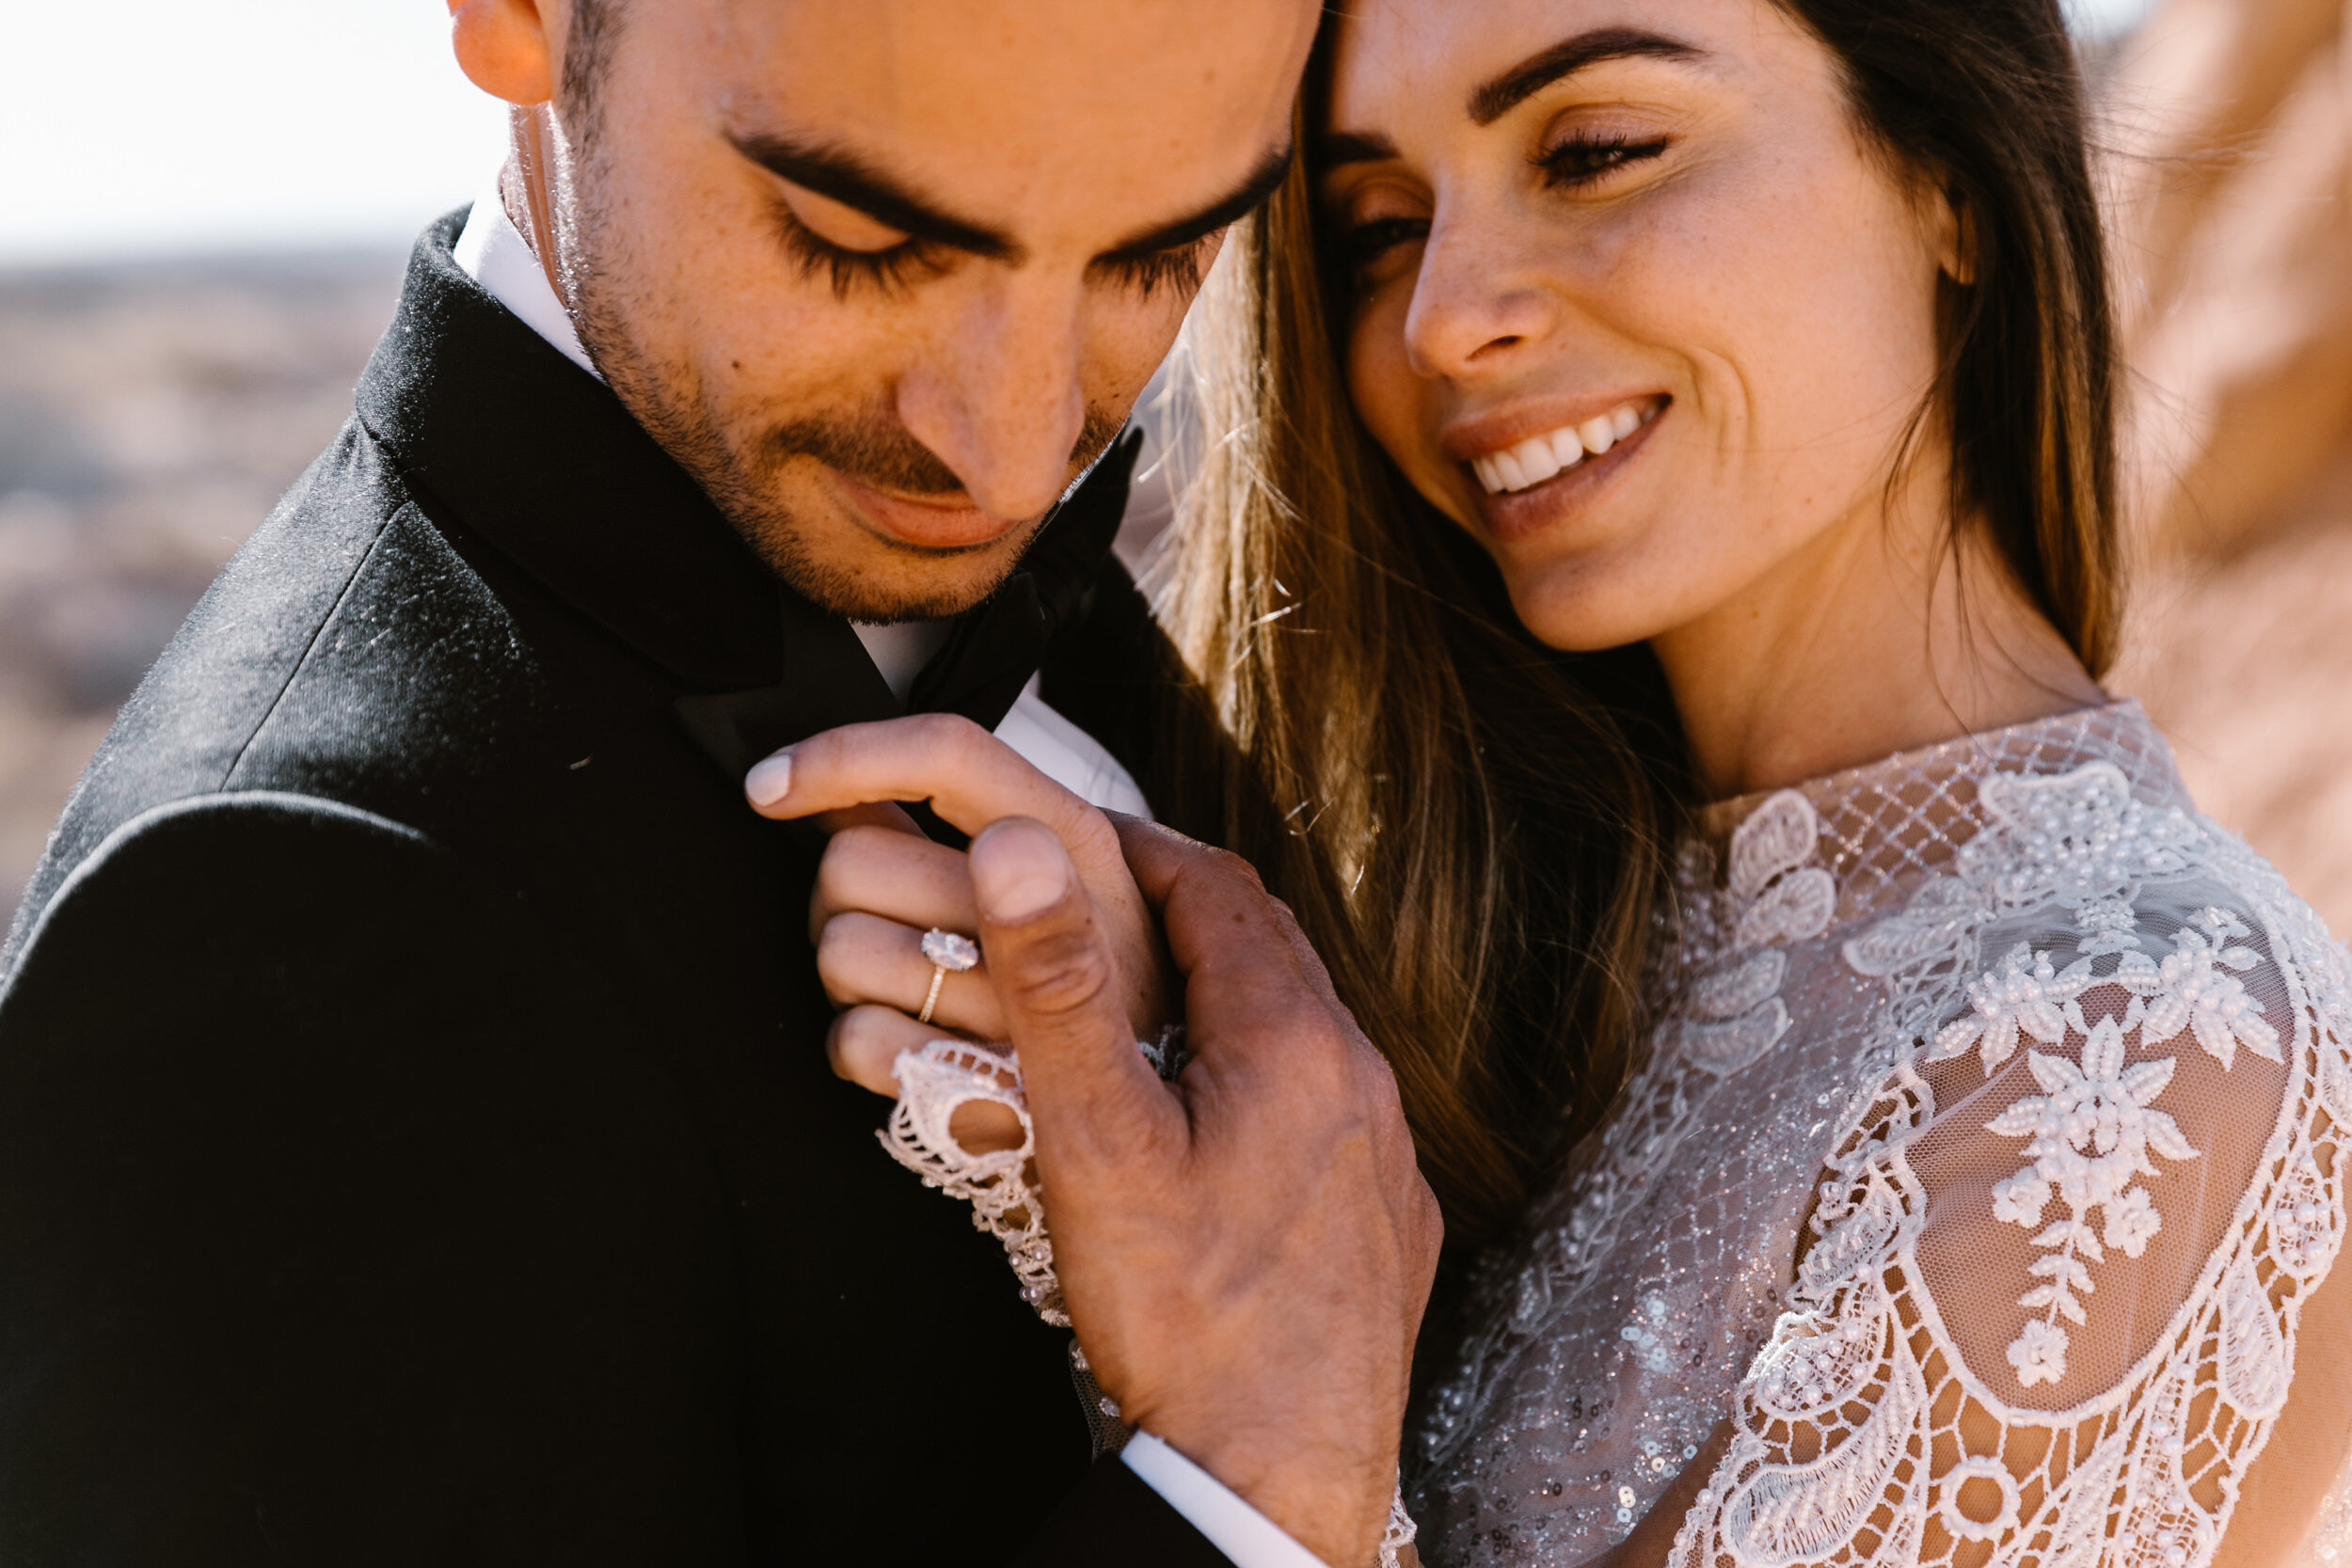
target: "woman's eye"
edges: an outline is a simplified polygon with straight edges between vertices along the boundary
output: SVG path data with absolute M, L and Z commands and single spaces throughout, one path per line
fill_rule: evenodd
M 1664 136 L 1638 142 L 1621 134 L 1613 135 L 1572 136 L 1547 149 L 1534 160 L 1550 187 L 1577 191 L 1594 185 L 1622 167 L 1660 157 L 1670 144 Z
M 1346 256 L 1351 270 L 1363 282 L 1378 281 L 1395 267 L 1399 251 L 1425 241 L 1431 226 L 1426 218 L 1398 218 L 1377 219 L 1355 225 L 1345 232 Z

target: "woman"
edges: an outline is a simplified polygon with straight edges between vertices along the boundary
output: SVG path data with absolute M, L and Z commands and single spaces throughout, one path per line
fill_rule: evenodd
M 1178 567 L 1179 626 L 1287 831 L 1235 821 L 1398 1063 L 1452 1220 L 1528 1204 L 1437 1337 L 1407 1461 L 1426 1560 L 1717 1562 L 2287 1562 L 2341 1511 L 2352 1290 L 2339 1274 L 2352 979 L 2321 925 L 2249 850 L 2195 814 L 2145 716 L 2098 689 L 2119 623 L 2106 291 L 2074 62 L 2055 0 L 1356 1 L 1326 40 L 1311 107 L 1315 157 L 1267 214 L 1203 352 L 1232 398 Z M 1545 1175 L 1548 1135 L 1612 1088 L 1637 1063 L 1596 1131 Z M 1679 838 L 1660 901 L 1656 841 Z

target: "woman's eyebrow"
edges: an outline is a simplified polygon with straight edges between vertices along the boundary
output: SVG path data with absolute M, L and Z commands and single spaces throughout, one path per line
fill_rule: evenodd
M 1317 137 L 1314 145 L 1315 167 L 1325 169 L 1354 163 L 1389 161 L 1400 156 L 1395 144 L 1383 135 L 1366 133 L 1335 133 Z
M 1603 61 L 1629 57 L 1649 57 L 1682 60 L 1700 58 L 1705 53 L 1696 46 L 1661 34 L 1634 28 L 1610 27 L 1577 35 L 1538 53 L 1476 88 L 1468 101 L 1468 114 L 1475 125 L 1486 127 L 1532 95 L 1561 79 Z

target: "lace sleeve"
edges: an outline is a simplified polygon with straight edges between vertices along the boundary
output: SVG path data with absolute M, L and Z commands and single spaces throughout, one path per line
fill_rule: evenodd
M 1050 1325 L 1071 1326 L 1056 1274 L 1041 1186 L 1035 1176 L 1035 1131 L 1016 1052 L 941 1038 L 900 1055 L 893 1069 L 901 1093 L 880 1140 L 887 1152 L 929 1185 L 970 1205 L 975 1227 L 1002 1243 L 1025 1300 Z M 1073 1376 L 1098 1454 L 1120 1450 L 1133 1434 L 1115 1402 L 1103 1394 L 1074 1337 L 1070 1347 Z M 1022 1130 L 1022 1142 L 1012 1148 L 977 1153 L 964 1149 L 952 1131 L 957 1110 L 972 1102 L 996 1103 L 1012 1111 Z M 1374 1568 L 1396 1568 L 1418 1533 L 1398 1487 Z M 1178 1078 L 1188 1057 L 1181 1026 L 1136 1046 L 1164 1081 Z
M 2299 1319 L 2336 1255 L 2344 1222 L 2340 1158 L 2352 1110 L 2344 958 L 2289 895 L 2233 893 L 2260 877 L 2178 879 L 2163 896 L 2096 897 L 2006 915 L 1969 941 L 1996 962 L 1947 971 L 1958 1015 L 1916 1031 L 1854 1115 L 1830 1160 L 1784 1312 L 1740 1388 L 1731 1445 L 1675 1537 L 1677 1568 L 1845 1563 L 2206 1568 L 2215 1559 L 2251 1467 L 2287 1412 Z M 2310 1434 L 2332 1453 L 2341 1433 Z

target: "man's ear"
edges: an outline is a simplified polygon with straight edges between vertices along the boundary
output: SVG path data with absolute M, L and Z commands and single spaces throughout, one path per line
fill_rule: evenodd
M 561 24 L 560 8 L 540 0 L 449 0 L 454 54 L 462 71 L 478 87 L 515 105 L 528 107 L 547 103 L 554 94 L 556 54 L 552 29 Z

